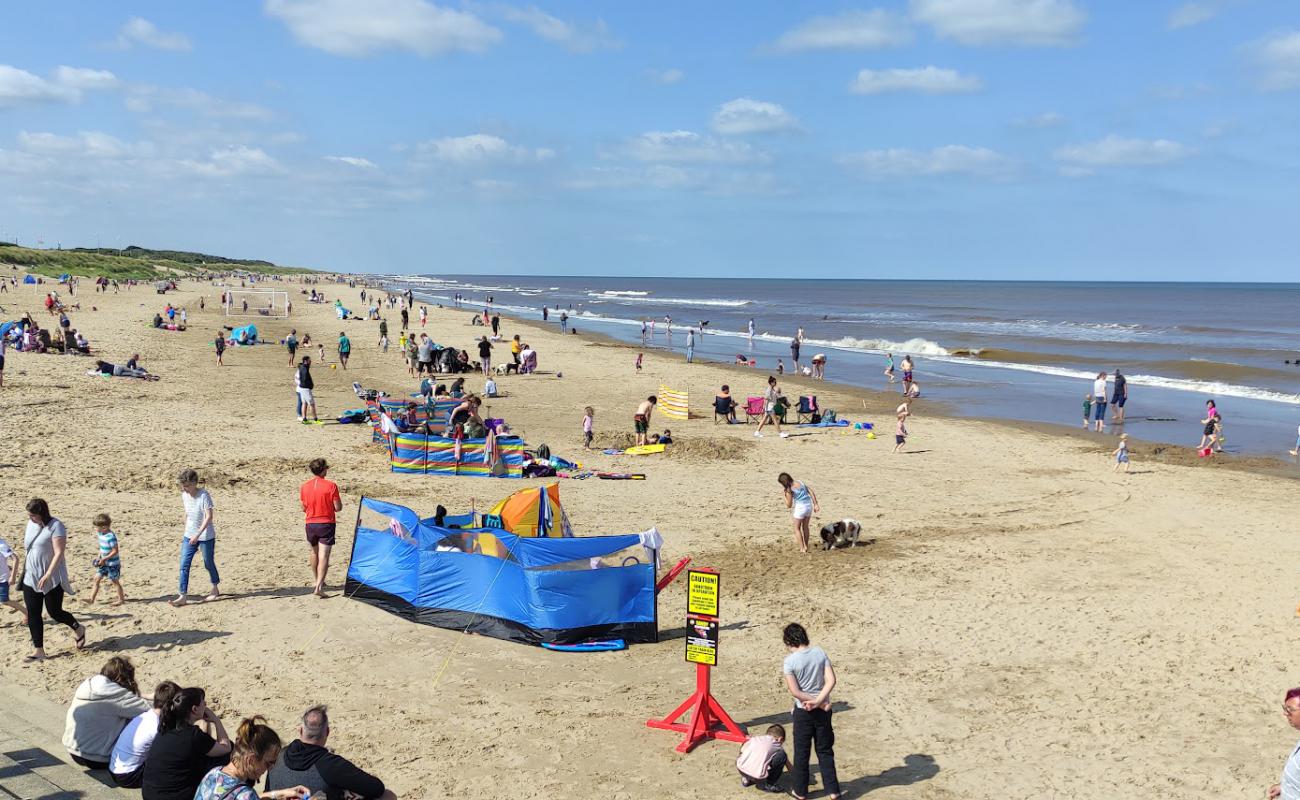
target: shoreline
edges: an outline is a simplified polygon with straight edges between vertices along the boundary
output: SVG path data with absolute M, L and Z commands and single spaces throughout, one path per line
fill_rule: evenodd
M 1300 481 L 1300 467 L 1284 458 L 1255 455 L 1220 454 L 1208 459 L 1199 457 L 1195 447 L 1168 443 L 1130 435 L 1130 451 L 1135 458 L 1153 460 L 1157 463 L 1215 469 L 1227 469 Z M 1089 433 L 1068 424 L 964 415 L 942 400 L 931 400 L 923 395 L 912 403 L 914 411 L 947 419 L 1054 437 L 1084 446 L 1091 451 L 1109 454 L 1114 448 L 1120 434 L 1110 425 L 1104 434 Z M 835 395 L 851 400 L 844 408 L 864 408 L 867 403 L 884 408 L 878 414 L 892 420 L 892 409 L 901 399 L 901 394 L 827 380 L 817 380 L 788 374 L 778 377 L 780 384 L 799 387 L 800 394 L 816 393 L 818 387 L 828 387 Z M 637 345 L 585 326 L 575 337 L 603 346 L 630 352 L 656 352 L 665 357 L 677 356 L 684 366 L 705 365 L 744 378 L 767 373 L 760 369 L 697 357 L 693 364 L 687 365 L 679 353 L 657 344 Z M 526 318 L 511 312 L 498 312 L 500 316 L 528 329 L 559 335 L 558 323 Z M 475 315 L 470 309 L 443 305 L 440 309 L 455 314 Z M 854 411 L 841 411 L 852 420 Z M 430 308 L 430 313 L 439 306 L 435 303 Z M 821 402 L 822 407 L 837 408 Z

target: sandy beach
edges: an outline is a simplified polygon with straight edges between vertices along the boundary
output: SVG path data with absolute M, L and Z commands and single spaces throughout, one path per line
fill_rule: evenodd
M 644 373 L 633 372 L 634 348 L 503 319 L 503 331 L 535 345 L 543 374 L 501 378 L 507 396 L 487 404 L 529 442 L 598 469 L 645 472 L 646 481 L 561 481 L 563 503 L 578 535 L 661 530 L 668 565 L 685 556 L 722 571 L 723 627 L 714 692 L 735 719 L 754 729 L 788 719 L 790 701 L 781 681 L 781 626 L 799 620 L 836 663 L 836 756 L 847 795 L 892 798 L 1258 798 L 1275 779 L 1294 739 L 1277 712 L 1283 691 L 1299 681 L 1289 659 L 1298 602 L 1295 482 L 1266 471 L 1215 468 L 1138 445 L 1131 475 L 1111 473 L 1113 441 L 943 417 L 916 403 L 906 453 L 891 455 L 895 396 L 816 385 L 822 406 L 881 427 L 879 440 L 853 431 L 792 429 L 790 439 L 753 438 L 754 426 L 713 424 L 710 399 L 723 382 L 739 397 L 758 393 L 767 374 L 646 351 Z M 690 693 L 694 669 L 683 661 L 684 589 L 679 581 L 659 596 L 661 642 L 615 653 L 565 654 L 413 624 L 340 595 L 359 496 L 385 498 L 425 513 L 483 507 L 532 482 L 395 475 L 363 426 L 297 424 L 288 354 L 275 345 L 227 350 L 225 368 L 216 368 L 211 339 L 227 320 L 216 307 L 220 288 L 189 281 L 164 298 L 148 287 L 97 296 L 85 280 L 73 321 L 105 360 L 123 363 L 134 351 L 161 382 L 87 377 L 88 359 L 10 352 L 1 396 L 0 533 L 18 547 L 29 496 L 43 496 L 69 528 L 69 567 L 78 592 L 89 590 L 95 546 L 91 517 L 107 511 L 121 539 L 126 606 L 67 604 L 89 628 L 89 651 L 75 654 L 68 631 L 47 626 L 47 663 L 22 664 L 30 643 L 16 613 L 0 612 L 0 654 L 6 683 L 62 702 L 113 653 L 131 656 L 144 687 L 166 679 L 203 687 L 227 724 L 260 712 L 285 736 L 309 704 L 330 704 L 336 750 L 385 779 L 402 797 L 721 797 L 740 792 L 733 766 L 738 746 L 709 742 L 686 756 L 673 752 L 678 736 L 644 726 Z M 331 307 L 307 304 L 294 286 L 292 319 L 255 321 L 269 343 L 296 329 L 328 344 L 326 364 L 313 367 L 322 417 L 358 406 L 351 382 L 399 394 L 415 390 L 396 346 L 380 354 L 376 322 L 338 322 Z M 174 594 L 182 514 L 176 474 L 197 468 L 215 502 L 223 601 L 177 609 L 161 602 Z M 315 456 L 327 458 L 345 499 L 328 600 L 313 598 L 297 490 Z M 630 433 L 634 406 L 664 383 L 690 392 L 693 420 L 653 420 L 652 431 L 671 426 L 682 452 L 638 458 L 582 452 L 581 408 L 594 405 L 597 443 Z M 800 556 L 775 476 L 783 470 L 813 486 L 823 508 L 812 527 L 846 517 L 861 521 L 865 545 Z M 427 332 L 438 342 L 467 349 L 484 329 L 468 325 L 472 311 L 431 308 Z M 190 331 L 170 334 L 147 325 L 166 300 L 189 308 Z M 44 325 L 41 296 L 23 288 L 0 299 L 11 319 L 29 310 Z M 349 370 L 329 369 L 340 329 L 354 341 Z M 326 284 L 328 295 L 358 309 L 357 290 Z M 783 383 L 792 398 L 812 384 Z M 207 587 L 197 563 L 191 589 Z M 387 314 L 395 343 L 399 315 Z

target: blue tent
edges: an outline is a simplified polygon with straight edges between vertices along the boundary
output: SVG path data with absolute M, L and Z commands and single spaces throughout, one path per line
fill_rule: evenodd
M 256 326 L 251 324 L 233 329 L 231 338 L 238 344 L 256 344 L 258 341 L 258 332 Z
M 60 282 L 67 282 L 70 278 L 70 274 L 64 273 L 59 278 Z
M 499 529 L 457 529 L 436 527 L 406 507 L 363 497 L 347 575 L 346 595 L 421 623 L 532 644 L 569 644 L 594 639 L 622 638 L 631 643 L 658 641 L 654 565 L 638 535 L 552 538 L 519 537 Z M 610 559 L 595 569 L 594 560 Z
M 29 274 L 24 277 L 23 284 L 37 284 L 37 278 L 33 275 Z

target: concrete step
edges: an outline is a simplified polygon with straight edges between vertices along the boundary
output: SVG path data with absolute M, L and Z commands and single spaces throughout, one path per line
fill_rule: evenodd
M 47 701 L 6 681 L 0 680 L 0 707 L 4 721 L 0 726 L 0 800 L 111 800 L 139 796 L 137 791 L 124 790 L 111 786 L 106 773 L 93 773 L 71 762 L 61 744 L 66 708 Z

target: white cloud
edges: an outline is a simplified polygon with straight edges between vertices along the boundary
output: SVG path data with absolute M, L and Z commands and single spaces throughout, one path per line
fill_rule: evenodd
M 920 68 L 876 70 L 862 69 L 848 87 L 850 91 L 857 94 L 875 94 L 891 92 L 915 92 L 933 94 L 969 93 L 979 91 L 983 86 L 982 80 L 975 76 L 961 74 L 955 70 L 930 66 Z
M 638 161 L 672 163 L 742 163 L 768 160 L 767 156 L 742 142 L 723 141 L 689 131 L 678 130 L 669 132 L 649 132 L 629 139 L 617 153 Z
M 171 33 L 160 30 L 151 21 L 135 16 L 120 28 L 116 41 L 116 46 L 121 49 L 128 49 L 137 44 L 168 51 L 189 51 L 192 46 L 188 37 L 180 33 Z
M 715 132 L 729 135 L 792 131 L 801 129 L 797 119 L 778 104 L 754 100 L 749 98 L 738 98 L 721 105 L 712 117 L 712 127 Z
M 1008 177 L 1014 170 L 1015 164 L 1003 155 L 987 148 L 958 145 L 948 145 L 927 151 L 907 149 L 889 149 L 871 150 L 842 156 L 838 161 L 869 178 L 876 179 L 894 177 L 956 175 L 982 177 Z
M 1192 156 L 1195 150 L 1178 142 L 1164 139 L 1147 140 L 1128 138 L 1111 135 L 1097 141 L 1065 146 L 1056 150 L 1053 155 L 1055 159 L 1072 167 L 1086 169 L 1097 167 L 1124 166 L 1152 166 L 1168 164 Z
M 623 43 L 609 33 L 606 23 L 602 19 L 588 25 L 568 22 L 548 14 L 535 6 L 520 8 L 509 6 L 499 6 L 498 10 L 502 18 L 510 22 L 528 26 L 539 37 L 562 46 L 573 53 L 587 53 L 602 49 L 619 49 Z
M 649 69 L 645 71 L 646 76 L 657 83 L 664 85 L 670 85 L 678 83 L 685 78 L 685 71 L 675 68 L 669 69 L 661 70 Z
M 184 160 L 177 162 L 181 168 L 198 175 L 206 177 L 225 177 L 267 175 L 283 173 L 285 168 L 275 159 L 260 148 L 241 146 L 213 150 L 206 161 Z
M 951 39 L 965 45 L 988 45 L 1005 44 L 1031 46 L 1060 46 L 1076 42 L 1086 20 L 1086 14 L 1071 0 L 911 0 L 910 6 L 913 18 L 930 26 L 940 38 Z
M 54 80 L 60 85 L 75 90 L 98 90 L 115 88 L 119 82 L 115 75 L 111 71 L 59 66 L 54 71 Z
M 267 14 L 283 21 L 299 42 L 339 56 L 361 57 L 386 49 L 405 49 L 426 57 L 456 51 L 482 52 L 503 38 L 499 30 L 485 23 L 472 13 L 439 7 L 422 0 L 265 0 L 264 9 Z
M 1291 90 L 1300 88 L 1300 31 L 1288 31 L 1278 33 L 1250 45 L 1246 48 L 1249 55 L 1261 70 L 1260 81 L 1261 88 L 1271 91 Z
M 1177 7 L 1168 17 L 1167 25 L 1168 29 L 1178 29 L 1195 26 L 1210 20 L 1220 15 L 1234 0 L 1194 0 Z
M 1048 128 L 1061 126 L 1067 122 L 1067 118 L 1063 115 L 1057 112 L 1045 112 L 1034 116 L 1022 118 L 1014 120 L 1012 124 L 1016 127 L 1025 128 Z
M 324 159 L 331 162 L 344 164 L 354 167 L 365 169 L 377 169 L 377 165 L 364 157 L 340 156 L 325 156 Z
M 158 105 L 192 110 L 206 117 L 254 120 L 265 120 L 273 117 L 273 112 L 262 106 L 251 103 L 221 99 L 199 90 L 191 88 L 174 89 L 147 85 L 136 85 L 128 91 L 125 104 L 129 110 L 140 113 L 153 112 Z
M 500 162 L 526 163 L 547 161 L 555 157 L 555 152 L 548 148 L 531 149 L 511 144 L 504 139 L 494 135 L 478 133 L 459 137 L 445 137 L 421 142 L 416 147 L 417 158 L 460 165 Z
M 62 66 L 57 67 L 48 79 L 9 65 L 0 64 L 0 108 L 36 103 L 53 102 L 77 103 L 81 100 L 85 91 L 115 88 L 119 81 L 114 74 L 108 71 Z
M 782 34 L 773 45 L 780 52 L 794 52 L 820 50 L 858 50 L 894 47 L 909 43 L 913 38 L 905 20 L 883 8 L 868 11 L 851 10 L 834 16 L 819 16 L 810 18 Z
M 93 131 L 81 132 L 73 136 L 66 136 L 44 132 L 33 132 L 21 131 L 17 137 L 18 146 L 24 151 L 38 155 L 102 159 L 117 159 L 145 155 L 152 149 L 149 144 L 130 145 L 106 133 Z

